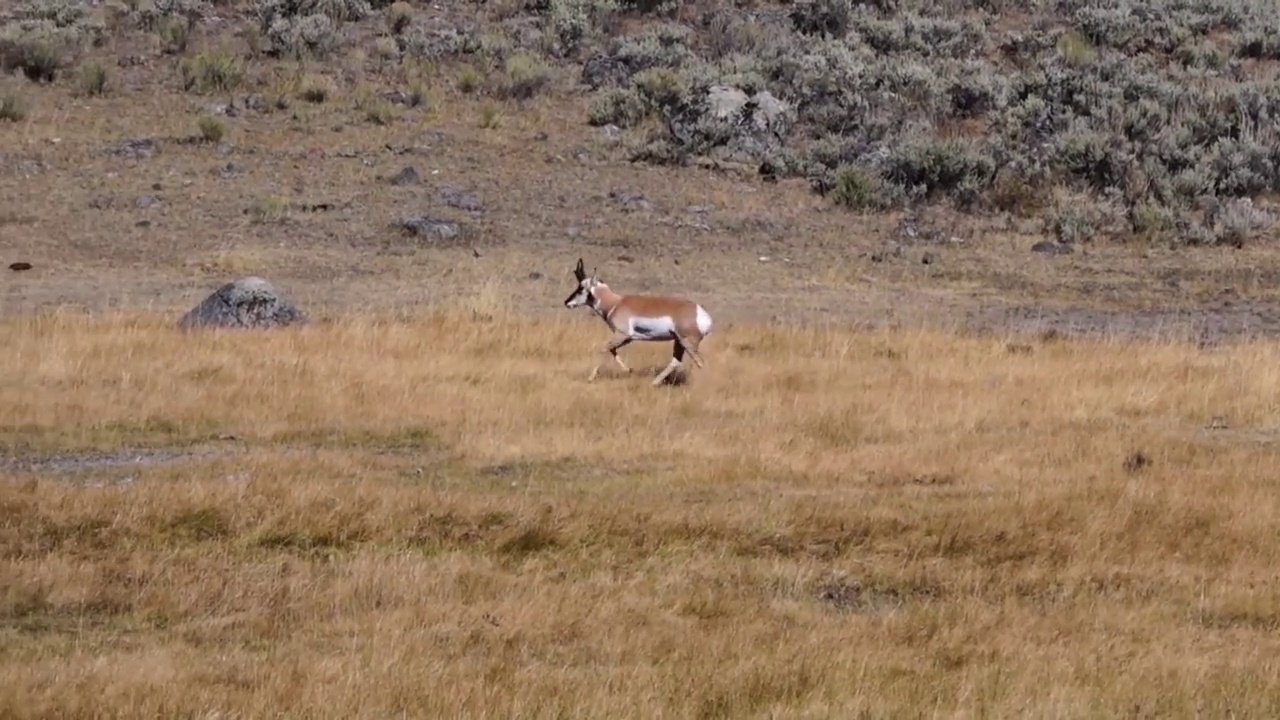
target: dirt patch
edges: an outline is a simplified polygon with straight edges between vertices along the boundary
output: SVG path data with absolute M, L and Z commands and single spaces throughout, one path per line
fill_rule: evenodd
M 1259 337 L 1280 337 L 1280 314 L 1271 303 L 1247 302 L 1219 302 L 1192 309 L 1109 310 L 1084 307 L 1037 307 L 1026 305 L 990 305 L 967 312 L 965 327 L 972 331 L 990 333 L 1020 333 L 1035 334 L 1049 332 L 1078 337 L 1188 340 L 1206 346 Z
M 110 470 L 134 468 L 154 468 L 161 465 L 172 465 L 214 459 L 231 455 L 233 451 L 132 450 L 113 452 L 62 452 L 58 454 L 34 457 L 6 457 L 0 460 L 0 469 L 17 473 L 64 474 L 81 473 L 94 470 Z

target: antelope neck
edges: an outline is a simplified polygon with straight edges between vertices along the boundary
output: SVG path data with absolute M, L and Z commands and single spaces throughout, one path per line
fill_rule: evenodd
M 606 287 L 598 286 L 589 291 L 592 302 L 592 308 L 606 321 L 616 308 L 620 299 L 619 295 L 613 292 Z

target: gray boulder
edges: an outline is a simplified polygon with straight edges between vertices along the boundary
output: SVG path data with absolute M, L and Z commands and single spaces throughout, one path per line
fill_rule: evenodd
M 766 90 L 750 95 L 737 87 L 716 85 L 708 88 L 702 97 L 696 97 L 674 112 L 669 123 L 673 138 L 684 150 L 693 154 L 706 154 L 716 159 L 748 163 L 764 161 L 781 148 L 796 123 L 797 115 L 792 107 Z
M 307 323 L 306 316 L 286 299 L 266 280 L 255 276 L 250 276 L 225 284 L 188 312 L 179 320 L 178 327 L 185 330 L 203 327 L 248 328 L 268 328 Z
M 397 224 L 406 234 L 421 239 L 437 242 L 451 241 L 458 238 L 462 230 L 458 223 L 432 216 L 422 215 L 424 216 L 407 216 L 400 219 Z

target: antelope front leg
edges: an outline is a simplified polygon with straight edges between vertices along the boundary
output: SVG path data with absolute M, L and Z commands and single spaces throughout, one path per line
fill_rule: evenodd
M 611 356 L 624 371 L 630 373 L 630 369 L 621 359 L 617 354 L 618 350 L 632 342 L 632 338 L 622 333 L 616 333 L 603 352 Z M 588 382 L 594 381 L 598 374 L 601 364 L 597 362 L 588 378 Z

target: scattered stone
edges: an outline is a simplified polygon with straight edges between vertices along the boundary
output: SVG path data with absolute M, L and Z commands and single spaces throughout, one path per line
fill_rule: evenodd
M 460 235 L 461 229 L 458 223 L 428 216 L 410 216 L 399 220 L 398 225 L 409 234 L 418 238 L 433 241 L 442 241 L 455 239 Z
M 157 150 L 157 146 L 153 139 L 149 138 L 136 139 L 126 140 L 118 145 L 109 148 L 108 152 L 121 157 L 141 159 L 151 157 Z
M 869 256 L 871 261 L 876 263 L 880 263 L 893 258 L 902 259 L 906 253 L 903 245 L 894 243 L 886 250 L 875 252 Z
M 314 203 L 297 203 L 293 206 L 300 211 L 305 212 L 325 212 L 333 210 L 337 208 L 336 203 L 324 202 L 318 202 Z
M 179 320 L 178 327 L 185 330 L 204 327 L 245 328 L 270 328 L 307 323 L 306 316 L 286 299 L 266 280 L 255 276 L 249 276 L 224 285 L 187 313 Z
M 417 95 L 398 90 L 395 90 L 384 93 L 383 98 L 390 103 L 410 107 L 414 107 L 421 103 L 421 97 Z
M 633 71 L 621 58 L 601 53 L 588 59 L 584 64 L 580 77 L 581 82 L 594 90 L 607 86 L 619 85 L 629 78 Z
M 602 127 L 601 131 L 606 141 L 610 143 L 616 143 L 620 141 L 622 137 L 622 130 L 616 125 L 612 124 L 608 124 Z
M 135 203 L 136 207 L 140 209 L 145 209 L 151 207 L 159 201 L 154 196 L 148 195 L 143 195 L 136 198 Z
M 253 94 L 245 97 L 243 101 L 244 108 L 260 112 L 264 112 L 269 108 L 269 104 L 266 98 L 259 94 Z
M 624 212 L 649 211 L 653 209 L 652 203 L 641 194 L 619 189 L 609 190 L 608 197 L 620 206 Z
M 396 186 L 415 185 L 420 183 L 421 179 L 415 168 L 411 166 L 406 166 L 389 179 L 389 183 Z
M 31 270 L 34 266 L 28 262 L 20 262 L 22 261 L 12 263 L 8 266 L 11 271 L 20 272 Z
M 454 185 L 446 184 L 440 188 L 439 193 L 441 199 L 446 205 L 472 212 L 479 212 L 483 210 L 483 205 L 480 200 L 471 194 Z
M 232 162 L 229 162 L 215 169 L 215 173 L 222 179 L 230 179 L 244 174 L 244 168 Z
M 1032 252 L 1049 255 L 1064 255 L 1071 254 L 1073 250 L 1071 246 L 1058 242 L 1045 240 L 1035 243 L 1031 248 Z
M 925 252 L 921 258 L 921 263 L 925 265 L 930 265 L 936 263 L 937 257 L 934 253 L 930 252 Z
M 534 281 L 543 279 L 544 275 L 540 272 L 536 271 L 532 271 L 527 275 L 528 279 Z

